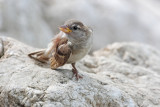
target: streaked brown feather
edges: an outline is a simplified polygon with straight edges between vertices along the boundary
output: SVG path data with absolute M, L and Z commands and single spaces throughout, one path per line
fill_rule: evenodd
M 67 61 L 70 56 L 71 52 L 71 50 L 67 43 L 68 41 L 68 39 L 66 38 L 60 38 L 62 39 L 57 42 L 56 51 L 51 55 L 53 55 L 50 59 L 51 65 L 51 69 L 55 69 L 59 67 L 64 65 Z
M 44 50 L 30 53 L 31 54 L 28 54 L 29 57 L 35 60 L 43 63 L 47 63 L 49 60 L 50 59 L 49 56 L 52 52 L 55 52 L 58 45 L 60 41 L 62 42 L 64 41 L 61 41 L 61 33 L 58 33 L 60 34 L 56 34 L 58 35 L 52 40 L 53 44 L 51 47 L 47 47 L 49 48 L 49 51 Z
M 44 51 L 39 51 L 28 54 L 29 57 L 40 62 L 45 63 L 49 60 L 49 58 L 45 56 L 44 57 L 44 52 L 46 51 L 42 50 Z

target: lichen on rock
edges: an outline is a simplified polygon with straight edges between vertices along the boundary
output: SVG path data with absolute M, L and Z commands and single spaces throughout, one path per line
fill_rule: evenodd
M 37 50 L 11 38 L 5 37 L 0 37 L 3 41 L 4 47 L 4 55 L 0 59 L 0 107 L 8 106 L 19 107 L 23 106 L 42 107 L 40 106 L 49 107 L 135 107 L 142 106 L 144 107 L 149 106 L 156 107 L 160 106 L 160 52 L 152 47 L 143 44 L 135 43 L 117 43 L 110 45 L 103 49 L 97 51 L 91 56 L 89 55 L 77 63 L 77 67 L 81 75 L 84 77 L 78 81 L 74 78 L 72 79 L 71 65 L 66 65 L 56 70 L 51 70 L 47 65 L 40 63 L 28 58 L 27 54 L 31 52 Z

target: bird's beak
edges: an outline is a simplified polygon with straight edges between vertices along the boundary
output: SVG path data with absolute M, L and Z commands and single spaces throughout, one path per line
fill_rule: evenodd
M 69 33 L 73 31 L 66 26 L 67 25 L 63 25 L 60 27 L 58 28 L 65 33 Z

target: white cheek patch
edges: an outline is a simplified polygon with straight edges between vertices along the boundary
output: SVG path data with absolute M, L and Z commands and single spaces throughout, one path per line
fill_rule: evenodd
M 80 29 L 81 28 L 80 25 L 76 26 Z

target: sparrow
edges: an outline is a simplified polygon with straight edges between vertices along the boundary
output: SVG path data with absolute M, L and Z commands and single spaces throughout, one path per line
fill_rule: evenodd
M 80 77 L 81 78 L 83 77 L 79 75 L 75 65 L 77 61 L 78 61 L 84 57 L 90 50 L 92 46 L 92 40 L 93 38 L 92 33 L 92 29 L 89 27 L 88 27 L 81 22 L 80 21 L 71 19 L 71 20 L 66 21 L 63 25 L 59 27 L 60 31 L 52 40 L 48 45 L 49 46 L 45 49 L 35 52 L 28 54 L 29 57 L 35 60 L 39 61 L 43 63 L 48 63 L 49 61 L 50 67 L 51 69 L 55 69 L 66 64 L 71 64 L 72 66 L 73 77 L 75 74 L 77 81 Z

